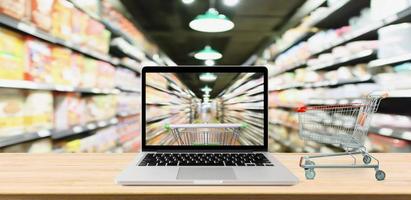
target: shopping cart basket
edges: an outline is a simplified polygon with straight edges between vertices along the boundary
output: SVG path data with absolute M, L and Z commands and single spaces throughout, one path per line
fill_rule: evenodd
M 315 168 L 375 168 L 375 178 L 380 181 L 385 179 L 385 172 L 379 169 L 379 162 L 376 158 L 369 154 L 364 146 L 364 141 L 367 135 L 370 124 L 372 114 L 376 112 L 382 98 L 386 97 L 386 95 L 373 96 L 369 95 L 368 97 L 361 100 L 357 103 L 338 105 L 316 106 L 306 106 L 298 108 L 299 123 L 300 129 L 300 137 L 306 141 L 313 141 L 321 143 L 337 145 L 343 148 L 346 151 L 342 153 L 324 154 L 313 156 L 305 156 L 300 158 L 300 165 L 305 171 L 305 175 L 307 179 L 314 179 L 315 175 Z M 316 164 L 310 159 L 337 156 L 343 156 L 345 155 L 353 157 L 353 164 Z M 363 164 L 357 164 L 355 155 L 361 155 L 363 159 Z M 376 164 L 370 164 L 374 158 Z
M 238 140 L 240 133 L 240 129 L 246 125 L 240 124 L 180 124 L 176 125 L 167 125 L 166 128 L 170 130 L 173 136 L 179 145 L 235 145 Z

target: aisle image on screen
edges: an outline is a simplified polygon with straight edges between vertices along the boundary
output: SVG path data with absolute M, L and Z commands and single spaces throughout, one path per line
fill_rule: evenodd
M 220 146 L 230 146 L 247 145 L 258 146 L 263 145 L 264 128 L 264 115 L 263 111 L 264 105 L 264 81 L 262 73 L 237 73 L 233 72 L 215 73 L 146 73 L 145 97 L 146 115 L 146 145 L 153 145 Z

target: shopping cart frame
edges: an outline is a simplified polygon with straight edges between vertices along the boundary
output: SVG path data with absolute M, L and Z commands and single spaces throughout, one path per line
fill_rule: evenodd
M 299 166 L 305 170 L 305 175 L 306 179 L 311 180 L 315 178 L 316 174 L 314 168 L 373 168 L 375 171 L 375 177 L 379 182 L 385 179 L 386 175 L 384 171 L 380 170 L 380 164 L 379 160 L 370 154 L 361 142 L 359 138 L 354 138 L 354 134 L 359 131 L 363 131 L 361 137 L 365 137 L 368 132 L 370 122 L 372 114 L 376 112 L 382 99 L 387 97 L 387 93 L 381 95 L 369 95 L 364 99 L 362 103 L 339 105 L 315 106 L 304 106 L 297 109 L 300 123 L 300 137 L 307 140 L 309 134 L 304 135 L 303 116 L 308 110 L 317 111 L 325 110 L 330 111 L 337 111 L 341 109 L 353 108 L 354 109 L 358 108 L 358 114 L 355 119 L 355 124 L 353 132 L 350 136 L 356 141 L 358 146 L 351 146 L 349 145 L 345 146 L 343 142 L 338 145 L 346 151 L 341 153 L 324 154 L 300 157 Z M 316 164 L 313 159 L 329 157 L 337 157 L 340 156 L 351 156 L 354 162 L 350 164 Z M 362 155 L 363 164 L 358 164 L 357 159 L 354 155 Z M 357 126 L 366 126 L 362 130 L 357 130 Z M 357 123 L 362 123 L 367 120 L 365 125 L 360 125 Z M 363 112 L 367 112 L 367 115 L 361 116 Z M 317 142 L 321 142 L 322 139 L 317 139 Z M 315 136 L 310 138 L 315 140 Z M 370 164 L 374 160 L 374 164 Z
M 181 135 L 179 128 L 180 129 L 193 129 L 191 130 L 198 129 L 222 129 L 226 131 L 229 130 L 233 131 L 231 138 L 226 135 L 225 134 L 221 136 L 221 145 L 227 145 L 232 144 L 236 141 L 237 141 L 240 135 L 240 128 L 243 128 L 247 126 L 244 124 L 177 124 L 173 125 L 171 124 L 167 124 L 165 129 L 171 130 L 171 132 L 179 145 L 192 145 L 192 143 L 188 142 L 193 139 L 189 136 L 185 135 L 187 134 Z M 208 134 L 202 132 L 203 138 L 204 145 L 208 145 L 213 144 L 208 142 L 210 138 Z

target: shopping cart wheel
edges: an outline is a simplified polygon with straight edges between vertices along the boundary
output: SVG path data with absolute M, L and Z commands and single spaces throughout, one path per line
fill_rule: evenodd
M 380 181 L 384 180 L 386 175 L 384 171 L 380 170 L 377 170 L 375 176 L 378 181 Z
M 314 170 L 315 169 L 305 169 L 305 175 L 306 179 L 311 180 L 313 180 L 314 179 L 316 174 Z
M 364 163 L 367 164 L 371 163 L 371 159 L 372 160 L 370 156 L 368 155 L 364 155 L 363 160 Z
M 306 160 L 305 163 L 306 167 L 307 165 L 311 166 L 314 166 L 316 164 L 314 162 L 310 160 Z

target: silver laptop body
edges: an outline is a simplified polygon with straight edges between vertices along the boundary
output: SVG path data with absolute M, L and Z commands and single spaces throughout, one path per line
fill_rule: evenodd
M 186 67 L 144 67 L 141 73 L 142 85 L 141 93 L 142 99 L 141 121 L 142 125 L 142 151 L 115 179 L 116 183 L 122 185 L 295 185 L 299 179 L 294 175 L 268 152 L 268 92 L 268 76 L 266 67 L 220 66 L 222 67 L 188 66 Z M 230 167 L 227 160 L 223 161 L 224 165 L 215 165 L 199 166 L 195 165 L 181 166 L 183 161 L 178 161 L 178 165 L 147 164 L 144 159 L 147 155 L 160 157 L 164 155 L 183 156 L 188 153 L 196 158 L 204 155 L 221 156 L 218 154 L 233 156 L 247 153 L 264 155 L 270 164 L 264 164 L 264 166 L 247 166 L 249 163 L 237 163 Z M 259 118 L 243 121 L 237 118 L 222 119 L 220 113 L 211 110 L 218 108 L 218 102 L 228 102 L 225 108 L 231 105 L 236 105 L 234 95 L 242 95 L 256 104 L 247 104 L 252 111 L 245 111 L 238 107 L 232 107 L 240 112 L 254 112 Z M 161 120 L 161 117 L 154 118 L 163 111 L 154 109 L 162 108 L 172 110 L 183 104 L 173 103 L 175 95 L 190 96 L 191 101 L 196 98 L 196 103 L 191 103 L 190 120 L 183 121 L 175 120 L 171 117 Z M 174 115 L 178 117 L 181 113 L 173 111 L 169 116 Z M 170 94 L 160 94 L 161 90 Z M 192 162 L 198 162 L 190 157 Z M 212 89 L 207 92 L 204 88 Z

